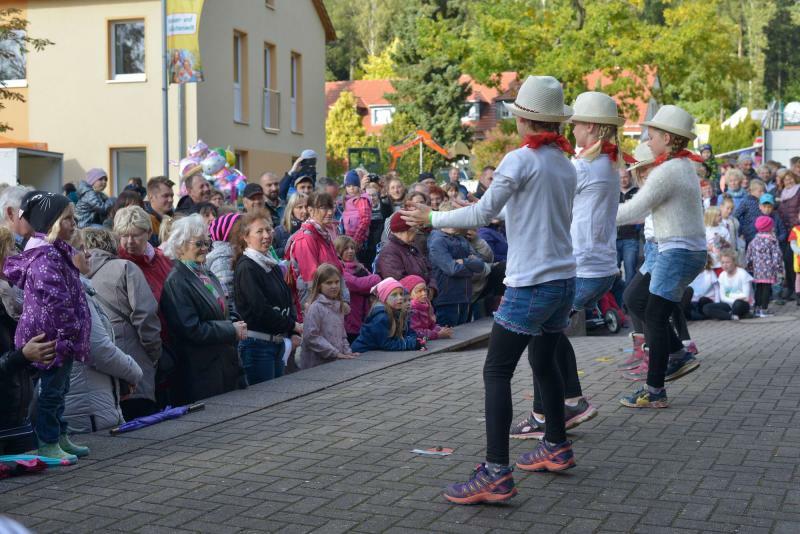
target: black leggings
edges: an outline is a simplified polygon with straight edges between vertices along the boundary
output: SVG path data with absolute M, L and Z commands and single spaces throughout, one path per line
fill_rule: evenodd
M 625 292 L 626 304 L 632 315 L 643 318 L 645 339 L 649 349 L 649 365 L 647 383 L 650 387 L 663 388 L 669 354 L 680 350 L 684 347 L 670 323 L 670 318 L 677 307 L 676 303 L 649 293 L 650 274 L 641 276 L 637 275 Z
M 623 299 L 632 322 L 635 333 L 644 333 L 645 326 L 644 323 L 643 311 L 647 305 L 647 298 L 649 295 L 649 290 L 650 274 L 642 274 L 638 271 L 634 278 L 624 292 Z M 691 288 L 687 288 L 681 303 L 675 303 L 675 308 L 671 315 L 671 322 L 679 341 L 687 341 L 691 339 L 687 326 L 685 311 L 691 302 L 693 291 Z M 646 294 L 640 289 L 642 284 L 647 288 Z
M 765 283 L 755 283 L 755 299 L 754 306 L 766 310 L 768 307 L 771 294 L 771 284 Z
M 732 320 L 732 315 L 736 315 L 739 317 L 744 317 L 750 312 L 750 304 L 742 300 L 736 300 L 732 306 L 726 303 L 722 302 L 719 303 L 709 302 L 702 305 L 701 310 L 703 315 L 708 318 L 720 320 Z
M 562 333 L 559 337 L 556 347 L 556 360 L 564 386 L 564 398 L 571 398 L 582 397 L 583 393 L 577 371 L 577 366 L 575 352 L 568 337 Z M 533 411 L 538 414 L 542 414 L 544 409 L 544 405 L 539 386 L 534 373 L 533 381 L 534 391 Z M 529 346 L 529 359 L 531 349 Z
M 514 333 L 494 323 L 490 339 L 488 352 L 483 371 L 485 390 L 485 407 L 487 442 L 487 462 L 509 465 L 509 429 L 512 421 L 513 413 L 511 390 L 511 379 L 518 362 L 525 348 L 529 348 L 528 358 L 544 400 L 544 412 L 547 422 L 544 439 L 550 442 L 560 443 L 566 440 L 564 413 L 564 387 L 555 356 L 556 346 L 561 335 L 545 333 L 538 336 L 532 336 Z

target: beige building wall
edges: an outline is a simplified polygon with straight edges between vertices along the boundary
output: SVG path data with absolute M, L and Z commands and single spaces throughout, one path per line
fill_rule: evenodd
M 319 153 L 318 174 L 325 175 L 325 108 L 324 85 L 325 63 L 325 31 L 311 0 L 276 1 L 274 9 L 267 7 L 263 0 L 237 0 L 235 11 L 228 0 L 206 0 L 201 23 L 200 47 L 207 80 L 197 86 L 197 135 L 211 146 L 230 145 L 232 149 L 246 153 L 245 172 L 252 181 L 266 170 L 281 174 L 289 169 L 294 158 L 308 147 Z M 265 131 L 262 126 L 262 98 L 264 83 L 264 46 L 267 42 L 274 45 L 276 64 L 273 70 L 280 95 L 280 129 L 276 132 Z M 247 43 L 246 74 L 247 85 L 244 122 L 239 124 L 233 121 L 234 99 L 233 74 L 234 31 L 245 34 Z M 290 122 L 291 56 L 293 52 L 301 54 L 302 126 L 298 132 L 291 132 Z

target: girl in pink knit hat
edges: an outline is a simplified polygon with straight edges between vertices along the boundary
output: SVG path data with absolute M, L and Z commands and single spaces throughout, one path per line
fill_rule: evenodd
M 769 317 L 767 310 L 771 293 L 772 285 L 783 280 L 785 274 L 781 250 L 773 230 L 774 224 L 772 217 L 763 215 L 756 218 L 755 222 L 756 236 L 748 245 L 746 255 L 747 270 L 752 274 L 755 285 L 755 305 L 753 315 L 757 318 Z
M 440 339 L 448 339 L 453 337 L 453 329 L 446 326 L 437 325 L 436 317 L 429 296 L 429 291 L 424 279 L 416 275 L 410 275 L 403 278 L 400 282 L 409 295 L 411 300 L 410 317 L 410 322 L 412 329 L 416 332 L 418 336 L 431 340 Z
M 364 321 L 358 337 L 351 346 L 354 352 L 362 353 L 372 350 L 396 351 L 415 350 L 422 347 L 416 333 L 409 325 L 409 314 L 407 309 L 405 292 L 403 286 L 395 279 L 390 277 L 383 280 L 371 289 L 371 293 L 377 297 L 377 301 Z

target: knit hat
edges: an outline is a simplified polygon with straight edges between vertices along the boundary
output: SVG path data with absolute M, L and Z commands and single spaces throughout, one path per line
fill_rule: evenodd
M 358 174 L 355 170 L 350 170 L 345 174 L 344 186 L 360 186 L 360 178 Z
M 401 214 L 397 211 L 392 217 L 390 221 L 390 230 L 392 233 L 403 232 L 408 230 L 411 228 L 405 220 L 403 220 Z
M 760 204 L 770 204 L 774 206 L 775 202 L 773 194 L 765 193 L 760 196 L 759 201 Z
M 706 150 L 713 153 L 713 149 L 711 144 L 704 144 L 700 146 L 699 150 L 701 153 Z
M 48 233 L 52 227 L 70 203 L 69 199 L 63 195 L 40 191 L 36 191 L 27 201 L 21 215 L 31 226 L 35 232 L 42 233 Z
M 220 216 L 210 223 L 209 230 L 212 240 L 217 241 L 227 241 L 230 235 L 230 233 L 234 225 L 241 215 L 238 213 L 227 213 Z
M 248 183 L 245 187 L 243 191 L 243 197 L 250 199 L 254 196 L 259 194 L 263 196 L 264 194 L 263 188 L 259 184 L 253 183 Z
M 763 215 L 756 218 L 755 225 L 757 232 L 768 232 L 772 230 L 774 225 L 773 218 Z
M 107 178 L 107 173 L 103 169 L 97 168 L 92 168 L 87 172 L 86 177 L 86 182 L 90 185 L 94 185 L 98 181 L 103 178 Z
M 400 280 L 400 283 L 407 292 L 411 293 L 415 287 L 416 287 L 420 284 L 426 284 L 425 280 L 421 277 L 417 275 L 408 275 Z
M 375 286 L 371 288 L 371 293 L 377 296 L 380 301 L 385 303 L 390 293 L 396 289 L 403 289 L 403 286 L 395 279 L 390 277 L 383 280 Z
M 418 182 L 420 183 L 426 180 L 436 180 L 435 176 L 432 173 L 428 172 L 423 172 L 419 174 L 418 178 Z

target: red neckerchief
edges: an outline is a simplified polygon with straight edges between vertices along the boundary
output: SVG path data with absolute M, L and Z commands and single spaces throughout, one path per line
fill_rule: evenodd
M 612 162 L 616 164 L 618 157 L 618 146 L 608 141 L 602 141 L 601 146 L 601 153 L 607 155 Z M 630 155 L 622 152 L 624 162 L 631 165 L 637 163 L 636 159 Z
M 652 165 L 655 167 L 669 160 L 679 158 L 685 158 L 689 159 L 694 162 L 703 163 L 703 159 L 699 156 L 685 149 L 675 153 L 665 153 L 657 157 L 654 161 Z
M 546 132 L 543 133 L 526 136 L 521 147 L 527 147 L 533 149 L 537 149 L 544 145 L 552 144 L 564 152 L 571 155 L 575 153 L 568 140 L 563 136 L 554 132 Z

